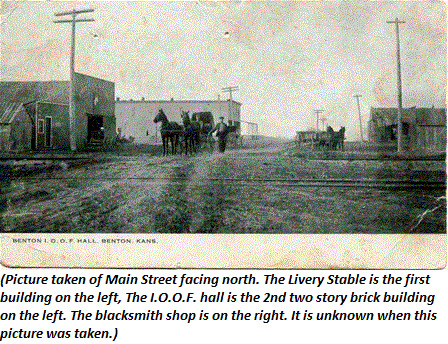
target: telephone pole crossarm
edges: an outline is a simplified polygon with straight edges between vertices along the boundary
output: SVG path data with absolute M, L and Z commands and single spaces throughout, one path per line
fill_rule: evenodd
M 70 75 L 69 98 L 69 125 L 70 147 L 72 151 L 77 151 L 75 132 L 75 120 L 76 122 L 75 113 L 76 113 L 74 97 L 74 77 L 75 71 L 74 67 L 75 53 L 75 32 L 77 22 L 92 22 L 95 20 L 90 18 L 79 19 L 75 19 L 78 14 L 94 12 L 94 9 L 89 9 L 77 10 L 73 9 L 72 11 L 59 12 L 54 14 L 56 17 L 67 16 L 71 16 L 71 19 L 64 19 L 54 20 L 54 23 L 71 23 L 72 28 L 71 43 L 70 68 Z
M 229 105 L 228 103 L 229 111 L 229 116 L 228 120 L 233 120 L 233 103 L 232 92 L 238 91 L 240 87 L 236 86 L 230 86 L 228 87 L 222 88 L 223 93 L 224 92 L 228 92 L 229 94 Z
M 74 21 L 70 19 L 66 19 L 68 20 L 58 20 L 52 21 L 55 23 L 71 23 Z M 92 22 L 95 20 L 93 19 L 75 19 L 74 22 Z
M 230 86 L 228 87 L 222 88 L 222 91 L 228 93 L 229 93 L 229 98 L 232 102 L 233 99 L 232 98 L 232 92 L 239 91 L 239 87 L 237 86 Z
M 53 14 L 56 16 L 74 15 L 83 13 L 87 13 L 94 12 L 94 9 L 93 9 L 75 10 L 75 9 L 71 11 L 60 12 Z

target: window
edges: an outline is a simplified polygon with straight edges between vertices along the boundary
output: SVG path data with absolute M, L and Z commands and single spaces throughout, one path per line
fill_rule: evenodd
M 39 134 L 43 134 L 44 132 L 44 120 L 42 119 L 38 119 L 38 132 Z

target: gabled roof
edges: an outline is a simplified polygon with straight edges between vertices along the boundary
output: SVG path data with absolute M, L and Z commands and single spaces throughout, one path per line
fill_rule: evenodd
M 432 126 L 436 125 L 438 126 L 442 126 L 446 125 L 446 108 L 419 108 L 413 107 L 411 108 L 402 108 L 402 117 L 403 121 L 410 123 L 414 123 L 418 125 L 425 126 Z M 371 121 L 377 121 L 390 125 L 397 123 L 398 112 L 397 108 L 375 108 L 371 107 Z
M 0 102 L 0 124 L 9 124 L 12 122 L 16 115 L 18 113 L 21 111 L 25 111 L 24 107 L 23 107 L 22 103 L 8 102 Z
M 371 108 L 371 119 L 374 120 L 378 119 L 382 121 L 388 122 L 390 124 L 397 123 L 398 109 L 396 108 Z M 414 111 L 410 111 L 413 109 L 406 108 L 402 108 L 402 121 L 415 122 L 415 115 Z
M 421 126 L 446 126 L 446 109 L 442 108 L 443 109 L 431 108 L 416 108 L 416 123 Z
M 148 100 L 144 99 L 138 100 L 125 100 L 117 98 L 118 99 L 114 102 L 117 103 L 219 103 L 223 104 L 231 101 L 229 100 L 231 99 L 223 100 L 173 100 L 175 99 L 169 100 Z M 232 102 L 241 106 L 243 104 L 239 102 L 232 99 Z
M 41 101 L 57 103 L 68 103 L 69 95 L 69 85 L 68 81 L 55 81 L 23 82 L 19 81 L 3 82 L 0 82 L 0 102 L 12 102 L 24 104 L 37 101 Z

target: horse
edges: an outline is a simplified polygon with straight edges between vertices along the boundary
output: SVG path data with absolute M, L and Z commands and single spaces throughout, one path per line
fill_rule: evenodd
M 344 149 L 345 131 L 345 127 L 341 127 L 341 128 L 338 132 L 334 132 L 333 142 L 333 146 L 334 150 L 339 150 L 343 151 Z
M 238 127 L 235 125 L 228 125 L 226 131 L 228 143 L 230 143 L 234 149 L 236 146 L 237 148 L 239 136 L 238 133 Z
M 196 121 L 199 122 L 200 128 L 200 137 L 201 143 L 207 144 L 208 142 L 209 146 L 208 148 L 212 149 L 214 144 L 214 140 L 213 139 L 209 134 L 212 130 L 214 127 L 214 121 L 213 116 L 211 112 L 199 112 L 197 113 L 193 113 L 192 116 L 192 121 Z
M 167 118 L 162 109 L 160 109 L 157 115 L 154 119 L 154 123 L 162 122 L 160 131 L 162 139 L 163 147 L 163 154 L 164 156 L 169 154 L 169 143 L 171 143 L 171 154 L 176 154 L 176 148 L 179 142 L 179 137 L 182 132 L 182 127 L 178 123 L 174 122 L 169 122 Z
M 317 145 L 317 148 L 321 148 L 323 150 L 328 150 L 332 149 L 332 143 L 334 132 L 332 128 L 331 127 L 327 127 L 327 131 L 317 132 L 316 135 L 316 140 L 315 144 Z
M 198 147 L 200 147 L 200 123 L 197 121 L 191 121 L 189 115 L 189 111 L 182 111 L 181 115 L 184 129 L 185 154 L 188 155 L 188 153 L 192 154 L 193 152 L 197 152 Z

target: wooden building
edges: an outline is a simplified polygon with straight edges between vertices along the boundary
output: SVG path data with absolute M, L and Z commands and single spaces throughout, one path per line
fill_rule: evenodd
M 10 102 L 0 102 L 0 151 L 24 151 L 31 150 L 32 126 L 32 120 L 25 108 L 23 104 Z
M 29 126 L 30 136 L 25 135 L 19 140 L 27 140 L 24 142 L 16 143 L 16 147 L 21 147 L 25 150 L 30 148 L 36 150 L 70 150 L 69 113 L 69 81 L 45 81 L 27 82 L 13 81 L 11 82 L 0 82 L 0 103 L 2 104 L 0 116 L 6 118 L 11 117 L 8 111 L 7 104 L 18 104 L 22 106 L 17 108 L 27 114 L 29 121 L 23 123 Z M 75 119 L 74 132 L 77 149 L 84 150 L 94 141 L 104 143 L 114 140 L 116 136 L 115 119 L 114 113 L 115 109 L 114 99 L 115 83 L 75 72 L 74 86 L 75 90 Z M 0 137 L 0 146 L 2 150 L 8 150 L 6 134 Z M 18 125 L 14 119 L 9 125 L 12 133 Z
M 406 149 L 433 152 L 441 152 L 446 151 L 446 108 L 418 108 L 414 107 L 402 109 L 402 120 L 403 136 Z M 397 141 L 397 124 L 398 112 L 396 108 L 371 108 L 370 118 L 368 125 L 369 141 L 377 143 L 389 143 Z

